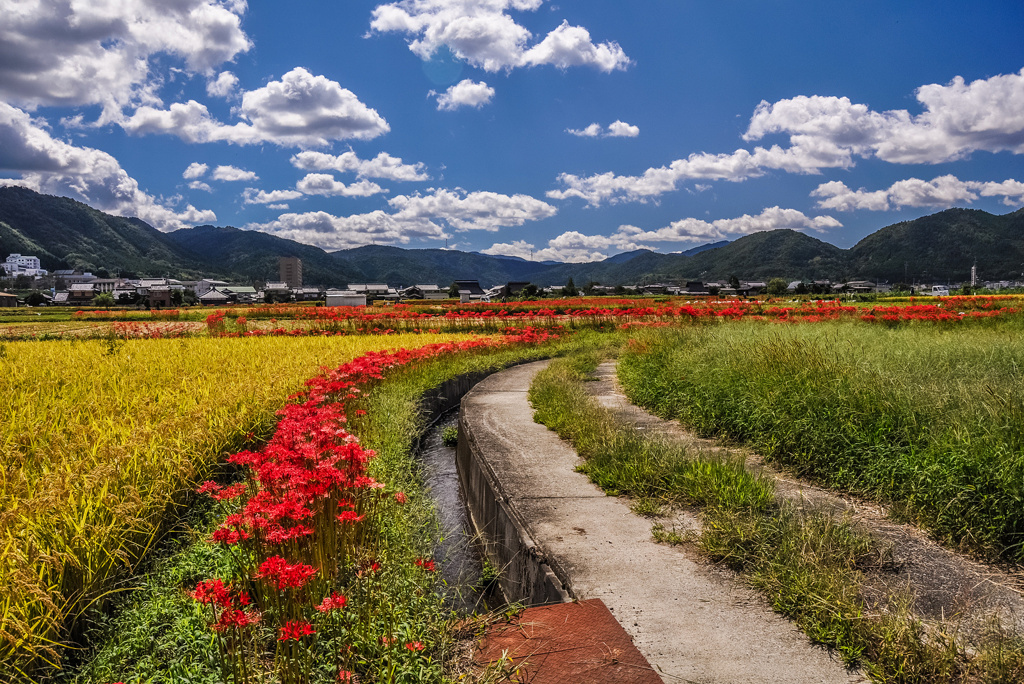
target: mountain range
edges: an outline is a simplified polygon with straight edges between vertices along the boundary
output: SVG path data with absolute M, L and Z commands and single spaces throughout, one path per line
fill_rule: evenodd
M 665 281 L 746 279 L 763 281 L 770 278 L 958 282 L 967 280 L 976 262 L 982 279 L 1013 279 L 1024 277 L 1024 209 L 1000 216 L 974 209 L 952 209 L 879 229 L 847 251 L 797 231 L 784 229 L 754 233 L 731 242 L 720 241 L 670 255 L 641 249 L 587 264 L 528 261 L 520 258 L 438 249 L 411 249 L 373 245 L 332 252 L 260 232 L 228 227 L 201 226 L 162 233 L 139 219 L 111 216 L 72 199 L 43 195 L 21 187 L 0 187 L 0 255 L 15 253 L 38 256 L 44 269 L 71 268 L 143 276 L 191 279 L 210 277 L 246 282 L 278 279 L 277 258 L 288 255 L 301 258 L 305 284 L 337 287 L 356 282 L 383 282 L 393 285 L 435 283 L 444 286 L 457 279 L 477 279 L 486 287 L 510 281 L 529 281 L 539 285 L 563 285 L 571 278 L 578 286 L 590 281 L 608 285 Z

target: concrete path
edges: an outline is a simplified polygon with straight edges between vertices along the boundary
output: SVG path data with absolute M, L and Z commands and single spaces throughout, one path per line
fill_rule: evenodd
M 714 567 L 688 551 L 657 544 L 651 538 L 651 522 L 630 512 L 628 501 L 606 495 L 575 469 L 580 460 L 572 449 L 544 426 L 535 423 L 526 394 L 533 377 L 547 362 L 539 362 L 515 367 L 480 382 L 463 400 L 460 419 L 472 434 L 477 452 L 501 484 L 502 496 L 573 597 L 579 600 L 601 598 L 666 682 L 741 682 L 844 683 L 865 681 L 859 674 L 850 672 L 824 649 L 813 646 L 793 624 L 774 613 L 759 595 L 742 585 L 733 574 Z

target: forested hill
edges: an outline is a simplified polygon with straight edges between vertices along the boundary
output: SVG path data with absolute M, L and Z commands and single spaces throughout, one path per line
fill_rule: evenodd
M 12 252 L 39 256 L 45 269 L 72 268 L 189 279 L 207 276 L 246 281 L 277 280 L 277 258 L 290 255 L 302 259 L 305 284 L 339 287 L 354 282 L 382 282 L 394 285 L 433 283 L 446 286 L 456 279 L 478 279 L 485 287 L 519 279 L 541 285 L 562 285 L 571 277 L 579 286 L 591 281 L 611 285 L 662 281 L 725 280 L 734 275 L 746 280 L 788 279 L 966 281 L 975 262 L 983 279 L 1018 279 L 1024 274 L 1024 209 L 1001 216 L 973 209 L 953 209 L 881 228 L 847 251 L 792 229 L 761 232 L 730 241 L 704 245 L 676 255 L 639 250 L 589 264 L 538 263 L 516 258 L 438 249 L 407 249 L 385 246 L 368 246 L 333 252 L 259 232 L 227 227 L 201 226 L 163 234 L 139 219 L 111 216 L 74 200 L 39 194 L 21 187 L 0 187 L 0 259 Z

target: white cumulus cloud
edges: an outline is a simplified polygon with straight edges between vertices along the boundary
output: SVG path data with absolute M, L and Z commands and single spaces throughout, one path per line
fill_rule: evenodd
M 96 149 L 77 146 L 55 139 L 26 113 L 0 101 L 0 170 L 19 174 L 18 178 L 0 178 L 0 184 L 24 186 L 42 193 L 73 197 L 111 214 L 140 218 L 161 230 L 172 230 L 199 223 L 209 223 L 216 220 L 215 213 L 188 205 L 182 210 L 176 210 L 140 189 L 138 182 L 127 173 L 112 155 Z
M 608 137 L 637 137 L 640 131 L 638 126 L 629 124 L 620 120 L 617 120 L 608 126 Z
M 410 36 L 409 47 L 420 59 L 427 60 L 441 47 L 446 47 L 458 58 L 489 72 L 548 64 L 562 69 L 573 66 L 590 66 L 606 72 L 627 68 L 631 61 L 616 42 L 594 43 L 586 29 L 564 22 L 531 47 L 532 33 L 509 16 L 508 10 L 533 11 L 540 7 L 544 0 L 401 0 L 380 5 L 373 10 L 371 30 L 382 33 L 393 32 Z
M 305 195 L 332 196 L 342 196 L 365 197 L 385 192 L 383 188 L 377 184 L 370 181 L 364 180 L 347 185 L 338 181 L 329 174 L 309 173 L 296 184 L 296 189 Z
M 214 78 L 208 81 L 206 88 L 206 93 L 212 97 L 217 97 L 227 99 L 231 98 L 237 91 L 239 80 L 237 76 L 231 72 L 227 71 L 223 71 Z
M 482 81 L 474 82 L 470 79 L 465 79 L 450 87 L 443 93 L 437 93 L 430 91 L 430 95 L 436 95 L 438 104 L 437 109 L 441 111 L 453 111 L 464 106 L 479 108 L 489 103 L 495 94 L 495 90 Z
M 557 213 L 555 207 L 532 197 L 520 194 L 510 196 L 493 192 L 481 191 L 467 193 L 462 190 L 435 189 L 427 194 L 399 195 L 389 200 L 389 205 L 396 210 L 395 216 L 404 219 L 440 219 L 445 221 L 454 229 L 460 231 L 477 229 L 491 231 L 510 226 L 519 226 L 526 222 L 549 218 Z
M 284 214 L 271 222 L 249 225 L 245 228 L 270 232 L 279 236 L 328 249 L 339 249 L 374 243 L 405 244 L 414 239 L 445 239 L 451 237 L 445 227 L 460 231 L 476 229 L 494 231 L 504 227 L 521 226 L 525 221 L 538 220 L 554 215 L 556 208 L 526 195 L 509 196 L 491 192 L 466 193 L 462 190 L 433 189 L 426 194 L 400 195 L 388 201 L 393 212 L 380 211 L 339 217 L 322 211 Z
M 542 41 L 522 54 L 522 64 L 530 66 L 549 64 L 562 69 L 575 66 L 591 66 L 605 72 L 625 69 L 631 62 L 617 42 L 608 42 L 595 45 L 591 40 L 589 32 L 584 27 L 570 26 L 566 20 L 561 25 L 549 33 Z
M 405 164 L 400 157 L 395 157 L 385 152 L 380 153 L 372 159 L 361 160 L 354 151 L 349 150 L 338 156 L 316 151 L 304 151 L 292 156 L 291 161 L 292 165 L 302 170 L 313 171 L 335 170 L 341 172 L 354 172 L 359 178 L 379 178 L 394 181 L 423 181 L 430 180 L 423 163 Z
M 568 263 L 581 263 L 599 261 L 609 258 L 608 250 L 629 251 L 645 247 L 622 234 L 610 236 L 594 235 L 586 235 L 576 231 L 567 231 L 548 241 L 547 246 L 537 249 L 535 245 L 522 240 L 506 243 L 496 243 L 487 249 L 481 250 L 483 254 L 513 256 L 536 261 L 556 261 Z
M 191 181 L 187 184 L 190 189 L 203 191 L 208 192 L 213 192 L 212 187 L 208 184 L 202 181 L 196 180 Z
M 818 208 L 845 211 L 861 210 L 882 211 L 907 207 L 950 207 L 958 203 L 969 203 L 981 196 L 1003 198 L 1003 203 L 1009 206 L 1024 204 L 1024 183 L 1011 179 L 1001 182 L 963 181 L 952 175 L 943 175 L 929 181 L 913 178 L 898 181 L 886 189 L 870 191 L 864 189 L 852 190 L 842 182 L 834 181 L 820 185 L 810 195 L 821 198 L 817 204 Z
M 593 123 L 582 129 L 566 129 L 566 132 L 579 137 L 587 137 L 591 138 L 602 137 L 637 137 L 640 131 L 639 127 L 634 125 L 629 124 L 620 120 L 617 120 L 605 128 L 597 123 Z
M 156 102 L 151 66 L 154 57 L 163 54 L 179 59 L 188 72 L 212 75 L 213 69 L 251 48 L 251 42 L 241 28 L 241 18 L 247 8 L 245 0 L 227 2 L 220 0 L 127 0 L 86 2 L 74 0 L 12 0 L 3 4 L 0 26 L 0 99 L 26 107 L 49 106 L 103 105 L 105 120 L 114 120 L 128 103 Z
M 185 179 L 198 179 L 205 175 L 209 168 L 207 164 L 203 163 L 193 162 L 185 170 L 181 176 Z
M 246 225 L 246 229 L 263 231 L 285 238 L 327 249 L 345 249 L 374 243 L 393 244 L 407 244 L 412 239 L 444 239 L 448 237 L 442 227 L 426 219 L 414 218 L 400 218 L 380 210 L 369 213 L 338 217 L 322 211 L 310 212 L 301 214 L 287 213 L 268 223 Z
M 258 190 L 254 188 L 246 188 L 243 192 L 243 199 L 245 204 L 266 204 L 270 205 L 302 197 L 303 193 L 296 190 L 279 190 L 269 191 Z
M 678 189 L 680 184 L 690 180 L 725 180 L 738 182 L 776 170 L 792 173 L 817 174 L 824 169 L 853 167 L 859 158 L 872 157 L 895 164 L 935 164 L 964 158 L 978 151 L 1024 154 L 1024 68 L 1020 72 L 967 83 L 960 76 L 945 85 L 931 84 L 917 88 L 916 96 L 924 111 L 916 116 L 905 109 L 879 112 L 841 97 L 800 96 L 771 103 L 763 102 L 755 109 L 743 138 L 750 143 L 778 133 L 788 137 L 789 146 L 758 147 L 721 154 L 697 153 L 635 176 L 622 176 L 609 172 L 586 176 L 563 173 L 557 178 L 562 187 L 546 194 L 553 199 L 579 198 L 595 206 L 605 203 L 647 200 Z
M 220 181 L 230 182 L 239 181 L 249 181 L 258 180 L 258 176 L 254 172 L 229 165 L 222 165 L 216 167 L 211 175 L 212 179 Z
M 286 73 L 279 81 L 272 81 L 262 88 L 242 93 L 237 113 L 244 121 L 228 125 L 214 119 L 205 105 L 193 100 L 183 103 L 175 103 L 165 109 L 149 106 L 140 107 L 130 116 L 118 122 L 127 132 L 138 135 L 163 133 L 176 135 L 187 142 L 196 143 L 223 141 L 242 145 L 268 142 L 283 146 L 314 147 L 325 146 L 336 140 L 355 139 L 372 139 L 389 131 L 390 127 L 383 117 L 360 101 L 356 95 L 326 77 L 313 75 L 301 66 Z
M 744 139 L 757 140 L 769 134 L 786 133 L 794 145 L 810 144 L 842 150 L 849 154 L 864 157 L 873 156 L 888 162 L 904 164 L 933 164 L 964 158 L 977 151 L 1024 153 L 1024 68 L 1019 73 L 996 76 L 968 83 L 958 76 L 945 85 L 929 84 L 917 89 L 916 96 L 924 111 L 916 116 L 906 110 L 874 111 L 865 105 L 852 103 L 848 98 L 812 96 L 782 100 L 773 104 L 762 102 L 756 109 Z
M 744 215 L 739 217 L 710 221 L 694 218 L 687 218 L 673 222 L 668 226 L 652 231 L 647 231 L 635 226 L 621 226 L 615 235 L 619 239 L 624 239 L 657 242 L 661 241 L 674 242 L 703 242 L 733 238 L 758 232 L 780 229 L 804 230 L 809 229 L 819 232 L 832 228 L 842 227 L 841 223 L 833 217 L 827 216 L 809 217 L 796 209 L 784 209 L 777 206 L 764 209 L 759 215 Z

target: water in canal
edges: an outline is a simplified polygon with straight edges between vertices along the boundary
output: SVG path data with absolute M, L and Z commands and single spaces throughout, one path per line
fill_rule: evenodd
M 436 508 L 440 531 L 435 553 L 435 558 L 447 587 L 446 598 L 454 609 L 462 613 L 487 610 L 487 599 L 494 603 L 494 596 L 488 591 L 487 582 L 482 577 L 484 568 L 479 552 L 473 541 L 473 531 L 460 490 L 456 465 L 456 449 L 443 445 L 442 434 L 445 428 L 458 425 L 458 409 L 446 415 L 428 431 L 421 442 L 418 457 L 422 470 L 426 490 Z

